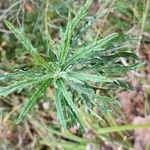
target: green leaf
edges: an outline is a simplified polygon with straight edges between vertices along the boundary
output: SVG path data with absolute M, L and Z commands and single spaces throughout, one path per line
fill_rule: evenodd
M 66 80 L 66 82 L 71 81 L 76 83 L 85 84 L 80 80 L 71 76 L 69 76 L 69 73 L 62 71 L 64 72 L 60 72 L 59 76 Z
M 72 90 L 73 89 L 77 92 L 79 97 L 84 100 L 87 102 L 85 103 L 90 103 L 95 105 L 96 106 L 98 105 L 94 102 L 95 100 L 96 99 L 97 99 L 101 101 L 105 104 L 116 104 L 118 105 L 119 103 L 116 99 L 105 96 L 96 95 L 93 89 L 89 87 L 86 86 L 86 85 L 71 83 L 68 84 L 71 86 Z M 83 97 L 81 96 L 84 95 Z M 85 97 L 86 95 L 86 99 Z
M 47 61 L 46 63 L 46 60 L 43 59 L 38 52 L 37 49 L 36 49 L 32 46 L 31 41 L 27 38 L 25 36 L 22 32 L 13 26 L 13 24 L 12 24 L 8 21 L 5 20 L 5 23 L 7 26 L 13 33 L 16 37 L 23 45 L 28 51 L 31 56 L 36 60 L 38 64 L 42 65 L 48 69 L 52 70 L 52 68 L 49 68 L 54 66 L 52 66 L 52 62 L 50 67 L 50 63 L 49 65 Z
M 63 81 L 62 80 L 58 80 L 58 83 L 61 90 L 62 94 L 64 97 L 67 103 L 70 107 L 70 108 L 73 113 L 74 115 L 75 113 L 74 117 L 78 120 L 80 120 L 77 112 L 76 105 L 75 107 L 73 100 L 72 102 L 72 97 L 71 96 L 67 90 L 65 86 Z
M 6 87 L 1 87 L 0 90 L 0 96 L 4 96 L 5 97 L 11 93 L 15 91 L 20 91 L 24 88 L 35 83 L 36 82 L 33 78 L 32 80 L 29 80 L 17 81 L 14 83 Z
M 106 83 L 113 82 L 113 80 L 105 77 L 101 75 L 95 75 L 87 73 L 79 72 L 71 72 L 70 74 L 69 72 L 69 76 L 76 78 L 82 81 L 89 81 L 97 83 Z
M 106 66 L 103 66 L 99 65 L 94 66 L 92 67 L 96 68 L 97 71 L 101 71 L 111 75 L 114 74 L 125 74 L 130 71 L 133 70 L 134 70 L 142 66 L 142 63 L 137 63 L 132 65 L 126 66 L 119 64 L 114 64 Z
M 93 89 L 84 84 L 77 83 L 71 82 L 67 83 L 69 84 L 69 86 L 77 92 L 79 96 L 79 98 L 82 94 L 87 96 L 91 101 L 93 101 L 96 95 Z
M 68 57 L 70 45 L 71 39 L 73 32 L 73 31 L 78 23 L 86 14 L 87 10 L 91 4 L 92 2 L 92 0 L 87 0 L 85 4 L 80 8 L 73 20 L 71 20 L 71 16 L 70 11 L 68 17 L 68 22 L 67 27 L 65 32 L 64 37 L 61 42 L 60 53 L 60 61 L 62 65 L 66 62 L 66 58 Z
M 119 102 L 115 99 L 110 97 L 104 96 L 99 96 L 99 95 L 95 97 L 106 104 L 114 104 L 115 106 L 115 104 L 119 105 Z
M 41 75 L 37 75 L 37 77 L 35 73 L 33 78 L 32 74 L 33 75 L 31 72 L 32 75 L 27 77 L 24 77 L 22 76 L 23 74 L 18 75 L 17 73 L 16 76 L 14 76 L 16 80 L 18 77 L 19 81 L 14 81 L 14 83 L 9 85 L 5 87 L 0 87 L 0 96 L 6 96 L 15 91 L 19 91 L 19 92 L 24 88 L 28 86 L 30 86 L 38 83 L 44 80 L 46 80 L 50 78 L 53 78 L 53 75 L 51 74 Z M 8 74 L 7 78 L 4 79 L 10 79 L 8 78 L 13 77 L 9 75 L 11 74 Z
M 68 83 L 71 88 L 75 91 L 82 102 L 82 105 L 84 105 L 84 108 L 87 104 L 88 106 L 89 107 L 97 106 L 96 107 L 99 105 L 95 102 L 95 100 L 97 96 L 95 93 L 95 91 L 89 86 L 85 84 L 84 85 L 82 84 L 70 82 Z
M 110 35 L 99 40 L 94 41 L 82 46 L 76 50 L 74 54 L 68 59 L 65 65 L 66 65 L 65 68 L 66 68 L 71 65 L 75 64 L 79 64 L 83 61 L 92 57 L 90 56 L 94 54 L 96 55 L 97 52 L 101 52 L 109 50 L 113 48 L 113 47 L 117 48 L 118 47 L 122 48 L 117 44 L 128 41 L 129 40 L 135 40 L 135 38 L 129 35 L 130 36 L 126 35 L 119 35 L 118 33 L 114 33 Z
M 132 58 L 136 60 L 140 60 L 139 59 L 134 53 L 125 51 L 123 52 L 117 52 L 114 54 L 113 54 L 109 55 L 111 54 L 107 55 L 109 54 L 105 55 L 107 54 L 98 56 L 95 57 L 90 59 L 90 63 L 97 63 L 101 65 L 110 63 L 112 63 L 110 62 L 115 63 L 114 61 L 119 60 L 117 59 L 121 57 L 124 58 Z
M 68 66 L 75 63 L 79 62 L 79 60 L 81 60 L 89 58 L 89 57 L 91 54 L 92 53 L 99 51 L 105 50 L 107 48 L 104 46 L 107 46 L 111 44 L 119 38 L 119 35 L 116 33 L 113 34 L 108 36 L 104 38 L 90 43 L 85 46 L 81 46 L 83 47 L 77 49 L 73 55 L 69 58 L 66 64 Z
M 70 19 L 70 12 L 68 18 L 69 18 L 66 30 L 64 36 L 64 37 L 61 42 L 60 53 L 60 60 L 61 64 L 65 64 L 64 63 L 66 60 L 67 55 L 68 56 L 70 45 L 72 33 L 72 21 Z
M 12 24 L 8 21 L 5 20 L 5 23 L 9 29 L 13 32 L 16 37 L 23 45 L 28 51 L 32 56 L 36 57 L 37 55 L 37 51 L 32 45 L 30 40 L 26 38 L 22 32 L 13 26 L 13 24 Z
M 19 70 L 17 71 L 12 73 L 2 74 L 0 76 L 0 81 L 5 80 L 12 80 L 27 79 L 33 79 L 33 78 L 42 76 L 46 73 L 42 72 L 39 72 L 39 73 L 32 71 L 27 70 L 29 71 L 27 71 Z
M 74 32 L 71 42 L 72 40 L 71 47 L 72 48 L 74 49 L 78 47 L 78 43 L 80 39 L 81 39 L 83 34 L 87 32 L 88 30 L 96 20 L 97 19 L 100 17 L 96 15 L 88 17 L 87 17 L 85 22 L 81 23 L 81 25 L 80 26 L 75 29 L 77 30 L 74 30 Z
M 21 113 L 20 113 L 18 118 L 16 122 L 16 124 L 20 123 L 26 116 L 34 105 L 39 101 L 39 99 L 41 96 L 46 90 L 50 83 L 52 79 L 48 79 L 44 81 L 37 87 L 37 91 L 33 94 L 31 98 L 27 100 L 22 108 Z
M 87 13 L 87 11 L 90 6 L 92 2 L 92 0 L 86 0 L 86 3 L 82 6 L 81 7 L 74 18 L 72 22 L 73 26 L 72 28 L 74 29 L 81 19 L 85 17 Z
M 64 110 L 62 102 L 63 100 L 63 96 L 60 89 L 58 85 L 55 85 L 55 105 L 57 113 L 57 118 L 58 120 L 65 129 L 66 127 L 66 123 L 63 113 L 63 108 Z
M 122 88 L 124 90 L 132 90 L 133 89 L 131 85 L 125 82 L 118 80 L 117 80 L 113 83 L 115 84 L 120 88 Z

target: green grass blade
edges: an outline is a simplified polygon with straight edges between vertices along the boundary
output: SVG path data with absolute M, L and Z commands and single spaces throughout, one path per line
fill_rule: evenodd
M 117 132 L 129 130 L 139 129 L 146 128 L 150 128 L 150 124 L 141 124 L 139 125 L 129 125 L 115 126 L 103 128 L 98 129 L 97 133 L 101 134 L 105 134 L 115 132 Z
M 85 144 L 89 142 L 87 139 L 83 139 L 83 138 L 71 133 L 70 131 L 66 130 L 64 130 L 64 132 L 59 131 L 61 130 L 54 129 L 51 125 L 47 125 L 43 122 L 40 122 L 36 120 L 36 119 L 31 116 L 30 116 L 31 118 L 30 123 L 40 130 L 40 131 L 47 132 L 49 134 L 54 134 L 54 135 L 63 137 L 73 141 L 75 141 L 82 144 Z
M 54 147 L 54 148 L 59 145 L 59 147 L 62 147 L 64 149 L 69 150 L 73 149 L 78 150 L 85 150 L 86 148 L 86 144 L 84 145 L 80 143 L 67 142 L 53 141 L 49 141 L 49 140 L 45 138 L 46 139 L 43 139 L 39 142 L 42 144 L 46 145 L 50 147 Z
M 20 114 L 19 115 L 18 119 L 16 120 L 16 124 L 20 123 L 26 116 L 34 105 L 39 101 L 39 99 L 41 96 L 46 90 L 50 83 L 52 79 L 48 79 L 44 81 L 43 80 L 43 84 L 42 82 L 37 88 L 37 91 L 33 94 L 31 98 L 26 101 L 22 109 Z

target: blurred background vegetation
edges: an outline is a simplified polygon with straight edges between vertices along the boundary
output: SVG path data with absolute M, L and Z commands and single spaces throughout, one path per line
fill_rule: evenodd
M 39 105 L 36 106 L 25 121 L 21 124 L 16 126 L 13 122 L 17 115 L 22 103 L 26 97 L 30 97 L 32 94 L 29 89 L 24 90 L 20 93 L 14 93 L 5 98 L 0 98 L 0 150 L 26 149 L 28 150 L 32 149 L 43 150 L 63 149 L 68 150 L 74 149 L 79 150 L 96 150 L 100 149 L 105 150 L 114 150 L 145 149 L 150 150 L 150 129 L 136 129 L 141 127 L 145 128 L 149 127 L 146 125 L 140 126 L 132 124 L 144 123 L 145 124 L 150 124 L 150 54 L 150 0 L 94 0 L 86 18 L 86 22 L 81 30 L 79 30 L 74 38 L 75 40 L 80 37 L 77 42 L 88 41 L 103 37 L 115 32 L 137 35 L 143 37 L 134 44 L 130 45 L 135 53 L 146 63 L 138 72 L 132 72 L 127 75 L 126 80 L 131 83 L 134 88 L 132 91 L 114 91 L 110 91 L 106 89 L 101 90 L 97 90 L 97 93 L 103 93 L 107 95 L 113 95 L 120 100 L 120 106 L 112 107 L 112 113 L 97 112 L 97 110 L 90 110 L 91 114 L 84 112 L 82 108 L 79 108 L 81 119 L 87 127 L 83 134 L 79 131 L 77 126 L 73 126 L 67 131 L 63 129 L 57 121 L 55 109 L 53 102 L 53 88 L 49 87 L 46 95 L 44 95 Z M 32 59 L 26 53 L 23 47 L 5 26 L 4 19 L 8 20 L 25 33 L 31 40 L 34 46 L 37 47 L 41 54 L 47 57 L 53 57 L 50 50 L 60 38 L 59 32 L 61 28 L 65 28 L 67 21 L 68 11 L 75 15 L 80 6 L 84 3 L 84 0 L 11 0 L 0 0 L 0 73 L 4 73 L 11 72 L 17 69 L 25 69 L 28 67 L 32 67 Z M 122 60 L 123 64 L 128 64 L 128 61 Z M 84 36 L 79 36 L 82 32 Z

